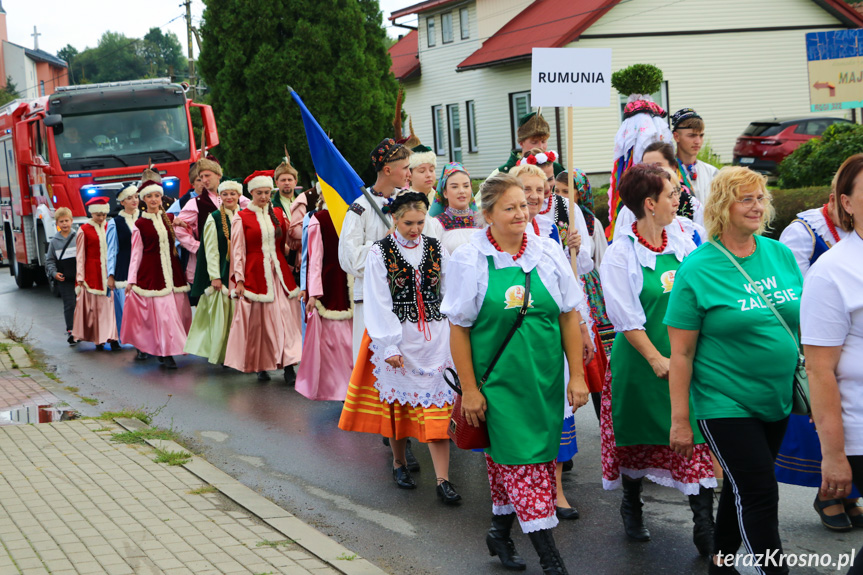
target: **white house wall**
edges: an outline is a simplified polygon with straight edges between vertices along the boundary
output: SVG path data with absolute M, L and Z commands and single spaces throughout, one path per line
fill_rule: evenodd
M 842 27 L 837 20 L 810 0 L 726 0 L 722 2 L 695 0 L 671 3 L 667 0 L 634 0 L 613 8 L 584 33 L 584 38 L 569 46 L 613 48 L 613 71 L 637 63 L 653 63 L 663 70 L 668 86 L 670 112 L 683 107 L 693 107 L 705 118 L 707 139 L 725 163 L 730 162 L 735 140 L 750 121 L 770 117 L 809 115 L 805 37 L 806 32 Z M 465 166 L 475 178 L 485 176 L 506 160 L 511 149 L 509 93 L 530 90 L 530 61 L 455 73 L 456 65 L 480 47 L 476 3 L 470 3 L 471 40 L 460 41 L 458 8 L 453 9 L 454 43 L 441 44 L 439 12 L 436 21 L 437 45 L 429 50 L 425 36 L 425 14 L 420 19 L 419 52 L 423 75 L 404 84 L 406 89 L 405 111 L 412 116 L 415 130 L 425 144 L 433 145 L 431 106 L 459 103 Z M 589 173 L 608 173 L 611 168 L 614 136 L 620 124 L 618 95 L 613 89 L 609 109 L 575 109 L 575 165 Z M 772 31 L 613 38 L 590 38 L 597 35 L 737 28 L 783 27 L 788 26 L 813 26 L 811 30 Z M 475 101 L 478 153 L 467 153 L 467 133 L 466 100 Z M 542 111 L 553 131 L 548 147 L 557 148 L 554 109 Z M 485 6 L 506 0 L 479 1 Z M 440 156 L 437 163 L 447 162 L 448 157 Z M 561 128 L 565 126 L 561 110 Z
M 31 59 L 27 57 L 24 48 L 7 42 L 4 42 L 4 52 L 5 68 L 7 76 L 11 77 L 16 86 L 21 97 L 26 98 L 38 97 L 36 88 L 37 82 L 36 65 Z
M 477 8 L 478 16 L 477 14 L 478 31 L 480 39 L 484 40 L 490 37 L 532 3 L 533 0 L 481 0 Z

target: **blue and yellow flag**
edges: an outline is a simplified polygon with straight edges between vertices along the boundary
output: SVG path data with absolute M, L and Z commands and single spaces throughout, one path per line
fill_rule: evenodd
M 360 178 L 331 141 L 295 91 L 291 89 L 291 95 L 298 105 L 301 112 L 310 152 L 326 204 L 337 233 L 340 234 L 344 218 L 350 205 L 361 195 L 364 184 Z

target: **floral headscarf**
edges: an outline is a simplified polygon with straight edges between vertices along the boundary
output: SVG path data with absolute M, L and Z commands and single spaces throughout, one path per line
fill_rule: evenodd
M 575 168 L 573 171 L 573 181 L 577 199 L 579 195 L 578 204 L 584 216 L 587 225 L 588 233 L 593 237 L 595 224 L 594 201 L 592 196 L 591 185 L 587 176 L 582 170 Z
M 442 213 L 449 206 L 443 194 L 448 178 L 454 174 L 459 173 L 463 173 L 470 177 L 468 172 L 460 162 L 449 162 L 444 166 L 438 182 L 434 200 L 429 210 L 429 214 L 432 218 Z M 472 195 L 469 206 L 472 211 L 479 211 Z

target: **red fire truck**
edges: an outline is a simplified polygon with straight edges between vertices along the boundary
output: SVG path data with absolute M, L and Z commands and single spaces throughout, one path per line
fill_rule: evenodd
M 200 114 L 207 149 L 216 146 L 219 140 L 212 107 L 188 100 L 185 86 L 173 83 L 168 78 L 61 87 L 52 95 L 32 100 L 16 100 L 0 109 L 0 215 L 3 225 L 0 247 L 19 288 L 27 288 L 48 281 L 44 272 L 45 254 L 48 240 L 56 231 L 53 215 L 58 207 L 70 207 L 76 224 L 87 220 L 85 203 L 96 196 L 108 197 L 114 214 L 120 209 L 115 200 L 117 194 L 127 185 L 137 183 L 144 168 L 151 162 L 160 172 L 165 193 L 176 198 L 185 194 L 190 187 L 188 172 L 191 163 L 199 158 L 192 121 L 192 109 L 196 108 Z

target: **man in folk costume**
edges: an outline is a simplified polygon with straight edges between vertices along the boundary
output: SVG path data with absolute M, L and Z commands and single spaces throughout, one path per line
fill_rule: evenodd
M 220 165 L 208 157 L 203 157 L 197 161 L 198 176 L 202 183 L 202 188 L 199 196 L 189 201 L 179 214 L 178 219 L 185 225 L 180 225 L 175 228 L 177 239 L 182 247 L 189 252 L 189 258 L 185 269 L 186 279 L 190 284 L 194 282 L 195 272 L 197 265 L 197 255 L 200 245 L 201 236 L 207 218 L 222 205 L 218 193 L 218 188 L 223 171 Z M 248 199 L 241 197 L 240 205 L 241 209 L 248 203 Z
M 108 286 L 112 291 L 114 300 L 115 314 L 118 334 L 121 330 L 123 310 L 125 303 L 125 289 L 131 253 L 131 238 L 135 223 L 140 215 L 138 192 L 138 188 L 131 184 L 121 191 L 116 198 L 117 203 L 123 208 L 118 214 L 107 223 L 106 229 Z
M 76 283 L 77 299 L 74 317 L 72 334 L 78 341 L 90 341 L 96 344 L 96 348 L 101 350 L 106 342 L 110 342 L 113 351 L 120 348 L 114 309 L 113 295 L 108 287 L 107 264 L 106 221 L 109 210 L 109 198 L 99 197 L 86 202 L 87 207 L 92 219 L 81 225 L 76 238 Z
M 230 269 L 237 299 L 236 308 L 228 340 L 225 364 L 245 373 L 257 372 L 259 381 L 270 380 L 268 371 L 284 367 L 285 382 L 293 383 L 296 377 L 293 367 L 301 358 L 301 332 L 299 303 L 297 297 L 299 290 L 294 281 L 285 259 L 287 230 L 287 221 L 282 210 L 271 206 L 270 195 L 273 185 L 271 172 L 257 170 L 244 181 L 253 198 L 247 208 L 239 211 L 232 220 L 231 233 Z
M 285 149 L 285 155 L 282 162 L 277 166 L 273 172 L 273 177 L 276 190 L 272 196 L 272 204 L 274 208 L 280 208 L 289 220 L 293 221 L 290 216 L 293 202 L 296 200 L 294 191 L 296 187 L 298 179 L 298 171 L 290 164 L 290 157 Z
M 550 126 L 542 115 L 541 110 L 523 115 L 518 121 L 517 138 L 519 148 L 512 151 L 506 163 L 497 168 L 490 177 L 500 172 L 507 173 L 518 164 L 519 160 L 529 151 L 537 148 L 543 151 L 547 151 L 550 134 Z M 555 161 L 553 167 L 555 176 L 565 169 L 559 162 Z
M 679 176 L 681 181 L 702 204 L 706 204 L 710 191 L 710 184 L 719 171 L 716 167 L 697 159 L 698 154 L 703 146 L 705 127 L 703 119 L 691 108 L 684 108 L 676 112 L 672 117 L 672 132 L 677 148 L 677 159 Z

